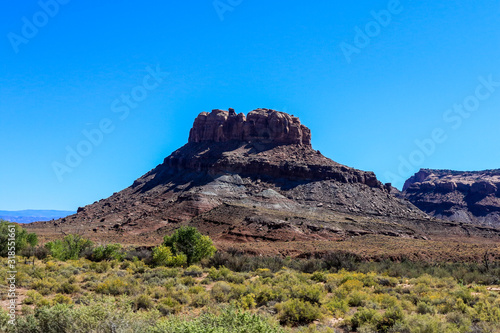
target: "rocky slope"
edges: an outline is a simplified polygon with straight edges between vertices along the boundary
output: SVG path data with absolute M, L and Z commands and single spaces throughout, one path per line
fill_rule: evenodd
M 404 183 L 403 195 L 422 210 L 436 217 L 453 221 L 500 227 L 500 169 L 469 172 L 446 170 L 422 169 Z
M 341 240 L 351 236 L 373 234 L 417 238 L 422 238 L 447 230 L 458 235 L 498 235 L 496 231 L 436 222 L 409 202 L 391 195 L 391 186 L 380 183 L 373 173 L 354 169 L 334 162 L 311 147 L 311 132 L 298 118 L 275 110 L 259 109 L 250 112 L 247 116 L 230 111 L 214 110 L 209 113 L 203 112 L 195 120 L 189 135 L 188 143 L 168 156 L 163 163 L 135 181 L 130 187 L 103 200 L 79 209 L 76 214 L 51 224 L 35 223 L 29 227 L 36 229 L 65 229 L 71 231 L 77 226 L 91 231 L 96 237 L 101 236 L 115 241 L 121 237 L 156 237 L 185 224 L 193 225 L 217 240 L 240 241 Z

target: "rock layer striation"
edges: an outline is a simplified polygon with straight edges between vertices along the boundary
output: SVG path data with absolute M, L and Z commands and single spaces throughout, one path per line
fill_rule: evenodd
M 459 222 L 465 222 L 500 227 L 500 169 L 468 172 L 445 170 L 422 169 L 406 181 L 403 188 L 403 195 L 422 210 L 436 217 Z

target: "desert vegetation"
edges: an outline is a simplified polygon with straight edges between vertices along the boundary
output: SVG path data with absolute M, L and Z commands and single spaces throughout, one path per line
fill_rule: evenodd
M 0 311 L 0 331 L 12 333 L 107 332 L 400 332 L 498 332 L 500 328 L 500 265 L 496 260 L 485 263 L 432 263 L 388 260 L 366 261 L 354 254 L 343 252 L 326 253 L 321 258 L 259 257 L 245 255 L 235 250 L 216 252 L 209 238 L 198 234 L 196 229 L 183 228 L 165 237 L 165 241 L 152 249 L 123 248 L 118 244 L 96 245 L 76 234 L 36 247 L 32 253 L 40 260 L 25 263 L 26 252 L 18 254 L 17 285 L 19 296 L 19 315 L 15 326 L 9 325 L 5 310 Z M 2 258 L 0 274 L 5 281 L 7 273 L 6 258 Z M 2 289 L 2 298 L 7 297 Z

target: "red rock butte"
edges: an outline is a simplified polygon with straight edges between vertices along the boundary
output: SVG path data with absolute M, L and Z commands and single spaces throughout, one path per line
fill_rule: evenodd
M 311 147 L 311 131 L 305 126 L 301 124 L 299 118 L 289 114 L 270 109 L 259 108 L 250 112 L 246 116 L 242 113 L 237 114 L 232 108 L 227 111 L 216 109 L 209 113 L 205 112 L 200 113 L 195 120 L 189 136 L 188 143 L 209 142 L 225 142 L 233 140 L 240 141 L 285 144 L 297 144 Z

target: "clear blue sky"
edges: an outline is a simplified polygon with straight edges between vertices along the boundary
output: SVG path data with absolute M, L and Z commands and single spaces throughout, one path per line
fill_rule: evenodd
M 66 0 L 57 8 L 48 0 L 45 13 L 36 0 L 6 2 L 0 12 L 0 210 L 57 209 L 73 210 L 122 190 L 187 141 L 189 128 L 198 112 L 230 107 L 245 113 L 259 107 L 278 109 L 298 116 L 312 131 L 313 147 L 337 162 L 361 169 L 374 171 L 380 180 L 401 187 L 404 180 L 421 167 L 466 170 L 500 168 L 500 87 L 494 82 L 500 82 L 500 1 L 403 1 L 323 1 L 311 2 L 299 1 L 229 0 L 211 1 L 137 1 L 114 2 Z M 80 160 L 71 160 L 72 168 L 66 162 L 68 147 L 88 154 Z M 83 132 L 100 128 L 106 131 L 101 138 L 96 134 L 90 147 Z M 382 15 L 377 23 L 372 13 L 389 9 L 391 17 Z M 454 104 L 464 104 L 471 112 L 453 111 Z M 135 93 L 128 106 L 122 97 Z M 158 70 L 158 84 L 148 72 Z M 420 149 L 414 140 L 429 144 Z

